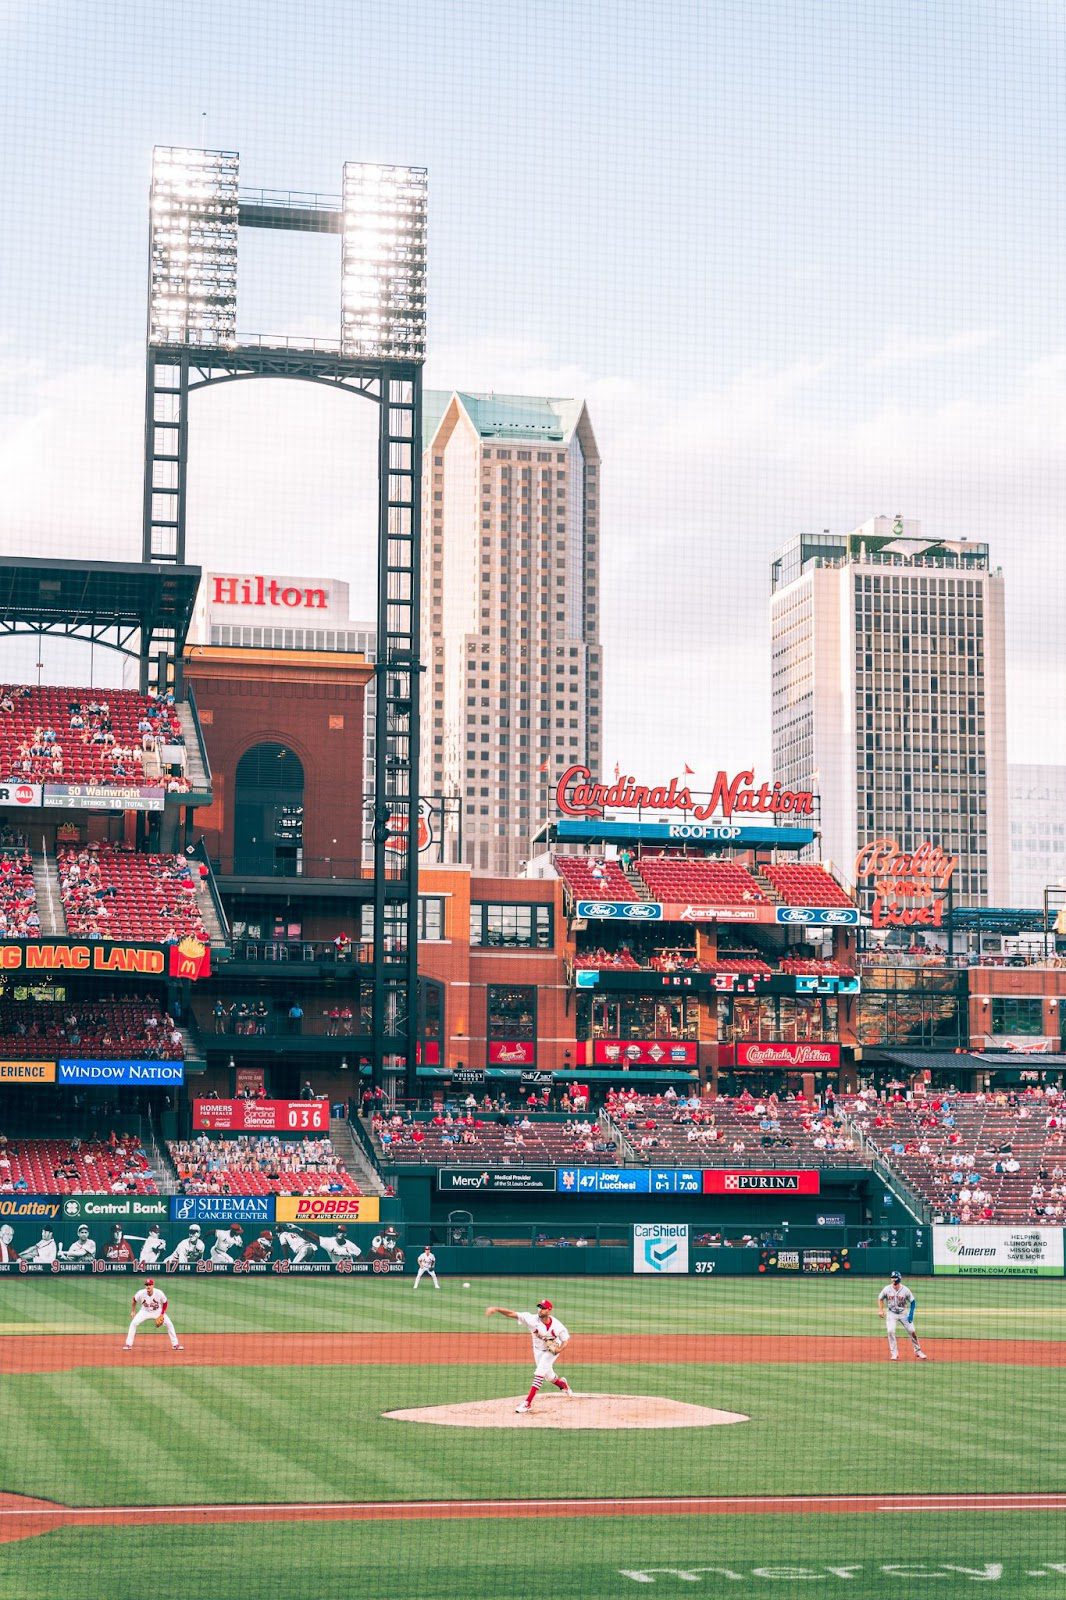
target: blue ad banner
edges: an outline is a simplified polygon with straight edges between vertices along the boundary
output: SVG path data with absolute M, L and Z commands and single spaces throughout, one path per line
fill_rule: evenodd
M 779 924 L 792 924 L 826 926 L 854 926 L 859 924 L 859 912 L 855 907 L 777 906 L 775 910 L 775 921 Z
M 605 900 L 581 900 L 576 903 L 575 915 L 586 920 L 657 921 L 663 920 L 663 904 L 652 902 L 612 902 Z
M 629 1169 L 603 1168 L 581 1169 L 560 1168 L 558 1175 L 557 1191 L 566 1194 L 702 1194 L 702 1169 Z
M 176 1222 L 206 1224 L 226 1224 L 237 1222 L 244 1224 L 269 1224 L 275 1221 L 275 1196 L 271 1194 L 246 1196 L 171 1196 L 169 1206 L 170 1220 Z
M 556 838 L 560 841 L 593 843 L 610 841 L 660 843 L 698 841 L 730 843 L 740 847 L 775 846 L 780 849 L 799 849 L 813 843 L 815 830 L 808 828 L 758 826 L 687 822 L 661 823 L 559 818 L 556 822 Z
M 62 1085 L 95 1086 L 181 1086 L 184 1081 L 184 1062 L 171 1060 L 124 1060 L 63 1059 L 58 1062 L 56 1082 Z

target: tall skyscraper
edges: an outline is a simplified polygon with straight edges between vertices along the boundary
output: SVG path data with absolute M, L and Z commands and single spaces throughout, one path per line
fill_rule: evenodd
M 529 856 L 531 834 L 546 819 L 555 782 L 566 767 L 579 762 L 599 772 L 602 730 L 602 669 L 599 636 L 599 454 L 585 405 L 579 400 L 485 394 L 425 394 L 423 505 L 423 646 L 426 664 L 422 749 L 422 793 L 462 796 L 464 857 L 479 873 L 514 874 Z
M 1008 771 L 1011 866 L 1011 906 L 1034 909 L 1043 907 L 1045 890 L 1051 888 L 1061 891 L 1048 898 L 1053 920 L 1063 905 L 1062 887 L 1066 885 L 1066 766 L 1011 764 Z
M 774 776 L 789 788 L 811 788 L 821 795 L 822 854 L 850 882 L 858 849 L 877 838 L 894 840 L 908 853 L 928 839 L 959 860 L 952 885 L 958 905 L 1007 904 L 1009 897 L 1003 578 L 990 564 L 988 545 L 923 538 L 919 522 L 879 516 L 845 536 L 800 534 L 775 557 L 771 570 L 772 728 Z

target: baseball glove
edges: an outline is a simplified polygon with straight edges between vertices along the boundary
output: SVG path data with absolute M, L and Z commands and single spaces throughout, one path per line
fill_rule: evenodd
M 561 1351 L 562 1345 L 559 1340 L 553 1339 L 544 1340 L 544 1348 L 547 1353 L 555 1355 Z
M 163 1315 L 161 1315 L 155 1319 L 155 1325 L 159 1328 L 164 1327 L 164 1319 Z

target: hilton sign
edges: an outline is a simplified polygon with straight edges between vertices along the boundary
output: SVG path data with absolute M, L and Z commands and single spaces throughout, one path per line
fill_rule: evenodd
M 329 606 L 327 591 L 324 587 L 309 587 L 286 579 L 259 575 L 236 576 L 212 575 L 210 605 L 245 608 L 267 608 L 301 609 L 325 611 Z

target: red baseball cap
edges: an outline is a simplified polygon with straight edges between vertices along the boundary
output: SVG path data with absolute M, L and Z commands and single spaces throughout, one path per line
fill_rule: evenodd
M 538 1303 L 538 1309 L 551 1311 L 553 1308 L 553 1303 L 549 1300 L 543 1300 Z

